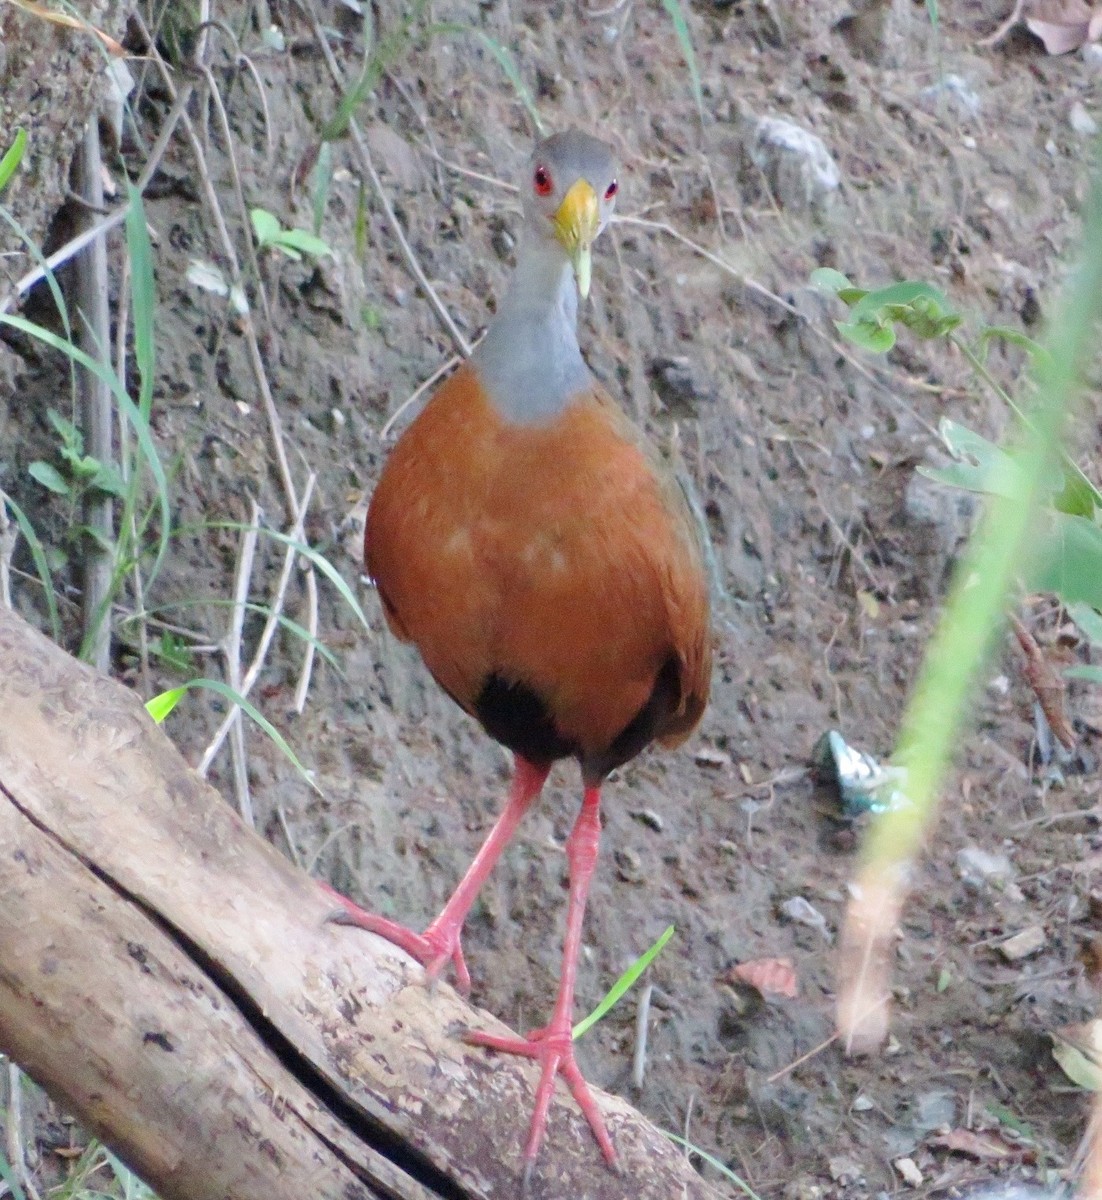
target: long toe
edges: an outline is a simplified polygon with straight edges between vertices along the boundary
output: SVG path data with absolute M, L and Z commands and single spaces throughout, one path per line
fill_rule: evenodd
M 575 1060 L 570 1031 L 561 1032 L 541 1028 L 525 1038 L 502 1036 L 474 1030 L 463 1031 L 462 1037 L 466 1043 L 483 1047 L 499 1053 L 511 1054 L 538 1060 L 541 1065 L 541 1074 L 524 1154 L 524 1188 L 528 1186 L 544 1135 L 556 1075 L 562 1075 L 579 1107 L 582 1111 L 609 1167 L 616 1170 L 617 1156 L 600 1110 Z
M 322 889 L 340 903 L 326 918 L 327 922 L 364 929 L 384 938 L 401 949 L 425 968 L 425 982 L 431 989 L 449 963 L 454 964 L 457 978 L 457 989 L 465 996 L 469 995 L 471 980 L 463 955 L 458 931 L 447 931 L 431 925 L 423 935 L 398 923 L 365 910 L 326 884 L 322 884 Z

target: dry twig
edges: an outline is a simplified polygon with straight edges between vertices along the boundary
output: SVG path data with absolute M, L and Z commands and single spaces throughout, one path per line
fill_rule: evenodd
M 292 544 L 286 550 L 283 566 L 269 610 L 267 619 L 251 663 L 236 691 L 243 697 L 248 696 L 263 666 L 282 613 L 287 589 L 297 552 Z M 196 770 L 204 778 L 215 756 L 233 725 L 239 711 L 236 704 L 222 721 L 214 737 L 206 749 Z M 288 535 L 289 540 L 294 543 L 302 537 L 304 520 L 317 477 L 312 473 L 308 477 L 301 502 L 297 507 L 294 522 Z
M 83 581 L 82 614 L 83 636 L 91 664 L 106 674 L 110 666 L 111 629 L 109 601 L 117 549 L 114 540 L 113 501 L 108 493 L 92 489 L 85 495 L 83 520 L 93 536 L 83 538 Z M 76 261 L 74 288 L 78 321 L 75 339 L 89 357 L 97 361 L 107 360 L 110 341 L 110 321 L 105 238 L 94 238 Z M 112 399 L 109 385 L 85 369 L 78 373 L 82 407 L 82 428 L 85 452 L 104 466 L 112 464 Z M 88 121 L 77 160 L 79 192 L 91 212 L 102 212 L 104 201 L 102 165 L 97 119 Z

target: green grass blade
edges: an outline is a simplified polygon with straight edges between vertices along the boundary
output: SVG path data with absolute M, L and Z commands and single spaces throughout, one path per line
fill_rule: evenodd
M 126 237 L 131 269 L 131 318 L 133 323 L 135 356 L 140 379 L 138 409 L 148 422 L 150 414 L 155 373 L 154 313 L 156 303 L 152 252 L 141 194 L 132 184 L 128 184 L 129 205 L 125 220 Z
M 156 724 L 162 724 L 177 706 L 180 701 L 187 694 L 188 686 L 180 686 L 157 694 L 145 703 L 147 711 Z
M 41 249 L 5 207 L 0 206 L 0 218 L 6 222 L 23 244 L 42 271 L 60 317 L 66 336 L 71 339 L 72 333 L 67 305 L 54 271 L 49 266 Z
M 33 526 L 20 506 L 9 496 L 0 491 L 0 502 L 7 505 L 14 517 L 22 535 L 26 541 L 44 591 L 50 624 L 52 640 L 60 644 L 61 640 L 61 627 L 55 596 L 53 579 L 43 546 Z
M 289 547 L 312 563 L 334 586 L 365 628 L 370 632 L 370 625 L 362 609 L 345 580 L 325 557 L 307 544 L 297 541 L 278 531 L 261 527 L 259 533 Z M 251 530 L 252 526 L 235 522 L 211 522 L 205 527 L 231 529 L 243 532 Z
M 668 942 L 675 932 L 675 927 L 670 924 L 649 949 L 642 954 L 616 981 L 605 996 L 590 1014 L 577 1023 L 572 1030 L 572 1039 L 578 1039 L 604 1017 L 635 983 Z
M 167 552 L 170 538 L 171 515 L 166 478 L 153 441 L 149 424 L 109 366 L 92 358 L 73 343 L 17 315 L 0 313 L 0 323 L 13 327 L 60 351 L 90 372 L 110 389 L 135 434 L 156 486 L 157 497 L 162 519 L 157 552 L 147 585 L 152 583 L 159 571 Z
M 274 616 L 278 624 L 304 643 L 309 645 L 343 678 L 344 674 L 336 657 L 324 642 L 310 633 L 306 628 L 286 615 L 280 613 Z M 236 601 L 224 598 L 193 599 L 167 602 L 146 609 L 141 616 L 145 617 L 172 610 L 178 610 L 199 607 L 235 607 Z M 246 611 L 260 615 L 267 620 L 274 614 L 270 606 L 250 602 L 246 602 L 243 607 Z M 137 620 L 138 614 L 125 620 Z
M 11 1166 L 2 1152 L 0 1152 L 0 1178 L 11 1192 L 12 1200 L 26 1200 L 26 1196 Z
M 736 1185 L 751 1200 L 762 1200 L 755 1191 L 739 1176 L 720 1160 L 706 1151 L 678 1135 L 662 1129 L 665 1136 L 709 1164 L 728 1180 Z
M 932 29 L 937 33 L 939 29 L 939 11 L 938 0 L 926 0 L 926 6 Z
M 430 35 L 472 36 L 482 43 L 496 61 L 527 111 L 535 129 L 541 138 L 546 135 L 546 128 L 540 116 L 533 96 L 522 77 L 514 56 L 504 45 L 480 29 L 459 23 L 445 23 L 432 24 L 426 32 Z
M 704 101 L 700 76 L 690 30 L 680 0 L 662 0 L 663 7 L 669 16 L 681 47 L 682 53 L 689 71 L 692 91 L 702 126 L 704 122 Z
M 383 75 L 402 55 L 414 39 L 414 26 L 421 16 L 427 4 L 427 0 L 414 0 L 409 10 L 394 30 L 381 40 L 369 55 L 358 79 L 342 98 L 334 114 L 321 130 L 322 141 L 332 141 L 343 136 L 361 104 L 375 89 Z
M 1045 342 L 1049 353 L 1038 357 L 1032 366 L 1038 396 L 1027 429 L 1020 436 L 1013 496 L 991 498 L 983 521 L 973 536 L 930 645 L 902 725 L 895 761 L 907 768 L 906 792 L 910 803 L 880 817 L 872 827 L 865 851 L 865 878 L 893 879 L 896 868 L 918 854 L 981 671 L 1003 626 L 1004 610 L 1016 575 L 1028 572 L 1029 560 L 1037 542 L 1038 515 L 1051 491 L 1047 485 L 1060 461 L 1062 436 L 1069 414 L 1082 389 L 1083 366 L 1093 347 L 1102 287 L 1102 177 L 1097 158 L 1084 211 L 1083 256 L 1056 303 Z
M 176 707 L 184 693 L 192 689 L 201 688 L 215 692 L 235 704 L 258 725 L 292 764 L 312 789 L 321 794 L 321 790 L 280 732 L 271 723 L 250 701 L 224 682 L 207 678 L 197 678 L 167 692 L 159 694 L 145 704 L 153 719 L 159 723 Z
M 13 143 L 0 159 L 0 192 L 5 188 L 20 164 L 24 155 L 27 142 L 27 135 L 25 130 L 21 128 L 16 131 Z

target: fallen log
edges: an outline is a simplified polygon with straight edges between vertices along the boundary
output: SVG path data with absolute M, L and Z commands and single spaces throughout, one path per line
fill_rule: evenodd
M 323 922 L 333 904 L 315 883 L 262 840 L 188 767 L 133 694 L 69 657 L 10 611 L 0 610 L 0 1048 L 116 1151 L 166 1200 L 438 1200 L 515 1200 L 536 1068 L 526 1061 L 493 1057 L 448 1035 L 454 1025 L 505 1029 L 443 984 L 430 994 L 418 981 L 419 968 L 381 938 Z M 668 1139 L 619 1098 L 597 1094 L 623 1162 L 620 1177 L 604 1168 L 580 1112 L 560 1086 L 531 1192 L 533 1200 L 708 1200 L 716 1196 Z

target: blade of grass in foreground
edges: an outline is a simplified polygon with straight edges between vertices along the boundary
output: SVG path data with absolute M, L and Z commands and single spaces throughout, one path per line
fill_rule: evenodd
M 854 898 L 848 911 L 840 949 L 838 1019 L 848 1049 L 872 1049 L 887 1031 L 888 954 L 903 897 L 905 868 L 916 856 L 936 809 L 937 800 L 982 670 L 1004 625 L 1004 613 L 1015 579 L 1027 569 L 1040 507 L 1046 497 L 1046 483 L 1059 459 L 1065 426 L 1082 388 L 1083 367 L 1092 348 L 1102 289 L 1102 176 L 1097 157 L 1085 209 L 1082 259 L 1070 276 L 1055 308 L 1045 342 L 1048 352 L 1034 361 L 1036 396 L 1030 415 L 1030 428 L 1021 435 L 1016 452 L 1017 472 L 1007 495 L 992 498 L 958 571 L 903 721 L 894 761 L 905 768 L 907 804 L 878 818 L 870 832 Z
M 672 1141 L 683 1147 L 692 1155 L 696 1155 L 715 1169 L 723 1176 L 736 1185 L 751 1200 L 762 1200 L 757 1194 L 746 1182 L 719 1159 L 686 1139 L 676 1134 L 663 1130 L 664 1135 Z
M 186 693 L 193 688 L 203 688 L 217 693 L 236 705 L 257 724 L 294 766 L 310 787 L 321 794 L 321 790 L 280 732 L 259 711 L 249 700 L 221 681 L 205 678 L 195 678 L 180 686 L 158 694 L 145 703 L 145 707 L 155 722 L 161 724 L 175 708 Z
M 572 1039 L 578 1039 L 609 1012 L 612 1008 L 634 984 L 674 934 L 676 928 L 671 925 L 659 937 L 654 944 L 629 966 L 613 985 L 605 996 L 591 1013 L 576 1024 L 572 1031 Z

